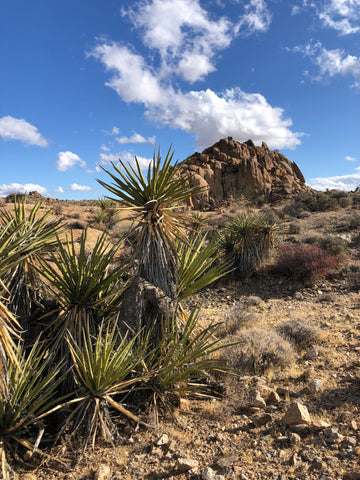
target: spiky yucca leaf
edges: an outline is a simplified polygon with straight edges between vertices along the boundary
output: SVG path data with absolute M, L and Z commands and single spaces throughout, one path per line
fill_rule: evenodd
M 62 228 L 60 220 L 56 221 L 51 220 L 51 212 L 49 211 L 41 215 L 40 210 L 42 206 L 42 201 L 37 201 L 28 214 L 26 208 L 26 195 L 21 199 L 15 198 L 13 213 L 3 208 L 0 211 L 0 224 L 4 227 L 9 225 L 9 232 L 12 236 L 12 243 L 20 239 L 22 243 L 22 248 L 26 248 L 28 255 L 22 261 L 15 265 L 4 275 L 3 280 L 9 292 L 11 298 L 10 307 L 11 311 L 21 319 L 23 329 L 26 330 L 30 327 L 29 318 L 34 311 L 40 306 L 43 295 L 41 282 L 38 274 L 36 268 L 39 256 L 50 250 L 54 245 L 56 241 L 56 236 Z
M 7 399 L 0 395 L 0 439 L 2 450 L 2 478 L 7 479 L 10 474 L 10 468 L 8 462 L 8 455 L 21 445 L 25 445 L 35 451 L 42 435 L 41 420 L 51 412 L 55 405 L 64 399 L 56 397 L 56 391 L 62 379 L 59 375 L 60 367 L 59 363 L 55 368 L 48 369 L 50 360 L 48 353 L 43 350 L 40 344 L 37 340 L 31 350 L 26 353 L 22 351 L 19 356 L 20 369 L 9 363 L 9 393 Z M 34 443 L 28 441 L 29 436 L 33 435 L 34 428 L 40 432 Z
M 71 239 L 64 244 L 58 239 L 58 251 L 50 254 L 50 261 L 41 260 L 41 273 L 49 281 L 49 291 L 59 304 L 59 308 L 55 313 L 55 318 L 46 329 L 48 333 L 47 338 L 52 342 L 56 352 L 59 348 L 62 355 L 68 356 L 68 352 L 65 337 L 67 330 L 77 342 L 81 343 L 84 328 L 88 326 L 91 334 L 96 334 L 98 325 L 103 317 L 116 310 L 121 300 L 121 292 L 124 286 L 119 283 L 126 266 L 124 263 L 110 271 L 110 266 L 120 246 L 120 241 L 112 246 L 108 244 L 106 233 L 99 236 L 91 252 L 87 254 L 86 247 L 87 230 L 82 233 L 80 240 L 79 252 L 76 251 L 76 245 L 71 232 Z
M 231 271 L 230 263 L 226 262 L 218 263 L 219 259 L 219 242 L 216 238 L 207 243 L 207 236 L 197 232 L 191 235 L 187 244 L 183 244 L 178 243 L 178 271 L 177 294 L 180 301 L 185 299 L 198 292 L 198 291 L 224 276 Z
M 112 443 L 118 434 L 112 412 L 116 411 L 136 422 L 141 423 L 140 419 L 123 405 L 119 397 L 145 378 L 134 376 L 135 370 L 144 355 L 144 346 L 134 347 L 136 338 L 130 340 L 124 339 L 119 339 L 115 326 L 111 329 L 102 325 L 98 334 L 94 339 L 87 328 L 83 330 L 83 336 L 81 345 L 68 333 L 67 340 L 74 366 L 73 374 L 75 383 L 77 387 L 77 398 L 72 402 L 76 407 L 71 413 L 65 422 L 64 429 L 70 428 L 71 435 L 79 434 L 82 438 L 84 451 L 90 439 L 94 447 L 97 435 L 101 430 L 104 440 Z
M 167 322 L 162 331 L 162 336 L 157 348 L 143 361 L 143 367 L 149 375 L 149 379 L 145 385 L 153 394 L 153 400 L 155 408 L 159 400 L 167 407 L 166 393 L 188 391 L 200 394 L 206 386 L 198 379 L 202 379 L 215 370 L 225 370 L 221 361 L 212 355 L 225 346 L 214 336 L 219 325 L 215 324 L 210 325 L 206 328 L 200 329 L 198 323 L 199 309 L 194 309 L 188 317 L 183 330 L 180 334 L 176 324 L 176 316 L 172 317 L 171 321 Z
M 167 293 L 172 291 L 166 283 L 174 282 L 173 278 L 164 279 L 165 285 L 160 284 L 164 282 L 156 277 L 161 277 L 161 270 L 168 269 L 168 277 L 173 275 L 172 257 L 176 255 L 175 239 L 178 238 L 184 242 L 188 241 L 184 230 L 186 215 L 173 211 L 179 204 L 191 196 L 199 193 L 200 189 L 196 187 L 189 187 L 186 178 L 180 175 L 180 166 L 176 163 L 172 166 L 173 155 L 170 148 L 163 162 L 159 150 L 157 158 L 154 153 L 153 159 L 148 168 L 146 176 L 144 178 L 139 162 L 135 156 L 135 168 L 131 165 L 127 166 L 120 160 L 124 172 L 114 164 L 112 164 L 116 174 L 103 169 L 114 180 L 111 185 L 98 179 L 99 183 L 116 196 L 122 207 L 133 212 L 131 218 L 138 221 L 133 231 L 137 232 L 137 252 L 139 260 L 139 274 L 159 287 Z

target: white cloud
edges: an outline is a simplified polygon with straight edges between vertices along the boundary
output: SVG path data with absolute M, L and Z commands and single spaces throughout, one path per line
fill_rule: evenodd
M 356 158 L 351 156 L 345 156 L 345 160 L 350 161 L 356 161 Z
M 18 119 L 11 116 L 5 116 L 0 118 L 0 136 L 5 140 L 18 140 L 24 143 L 32 145 L 36 145 L 42 147 L 48 147 L 48 142 L 39 132 L 37 128 L 29 123 L 23 119 Z
M 315 10 L 315 16 L 320 20 L 321 26 L 330 29 L 334 29 L 341 35 L 347 35 L 357 33 L 360 31 L 360 0 L 321 0 L 313 1 L 303 0 L 301 5 L 296 5 L 292 7 L 292 14 L 298 14 L 301 10 L 310 9 Z
M 107 146 L 103 144 L 100 148 L 102 149 L 100 150 L 106 151 L 110 151 L 110 147 Z
M 108 131 L 104 131 L 105 135 L 115 135 L 119 134 L 120 131 L 118 127 L 114 126 L 113 126 L 112 130 Z
M 243 141 L 250 139 L 259 144 L 264 140 L 271 148 L 293 148 L 300 143 L 301 134 L 292 132 L 289 128 L 292 124 L 291 119 L 283 119 L 283 109 L 270 106 L 263 95 L 257 94 L 251 94 L 244 92 L 239 88 L 226 90 L 221 96 L 209 89 L 205 91 L 192 91 L 186 94 L 178 94 L 170 96 L 167 106 L 160 105 L 148 111 L 146 116 L 156 121 L 195 134 L 197 148 L 202 149 L 227 136 L 233 136 L 236 140 Z
M 260 32 L 265 32 L 269 29 L 271 22 L 272 17 L 270 13 L 264 0 L 250 0 L 250 2 L 245 5 L 245 11 L 244 15 L 240 17 L 240 20 L 238 24 L 238 28 L 242 28 L 245 27 L 249 33 Z
M 360 75 L 360 58 L 352 55 L 347 55 L 343 49 L 337 49 L 329 50 L 322 46 L 321 42 L 317 42 L 315 43 L 309 43 L 304 46 L 297 46 L 291 49 L 286 49 L 287 51 L 291 51 L 303 54 L 305 56 L 311 58 L 312 62 L 318 67 L 319 71 L 317 75 L 312 77 L 313 80 L 320 80 L 324 78 L 331 78 L 337 75 L 343 76 L 350 75 L 358 79 Z
M 2 197 L 15 193 L 28 193 L 34 191 L 38 191 L 41 195 L 46 196 L 48 195 L 48 192 L 46 188 L 41 186 L 37 184 L 26 184 L 13 183 L 9 184 L 4 184 L 0 185 L 0 197 Z
M 146 66 L 143 58 L 139 55 L 132 53 L 128 47 L 114 43 L 99 43 L 95 48 L 90 55 L 102 61 L 108 70 L 115 74 L 106 85 L 114 89 L 125 102 L 130 102 L 143 103 L 146 105 L 157 104 L 162 102 L 164 96 L 164 92 L 158 80 Z
M 118 164 L 120 158 L 123 163 L 128 164 L 135 165 L 135 155 L 129 152 L 121 152 L 123 153 L 110 154 L 106 154 L 100 153 L 100 160 L 97 164 L 96 169 L 97 172 L 101 172 L 101 167 L 107 167 L 111 163 Z M 136 156 L 142 170 L 143 169 L 147 169 L 149 164 L 152 159 L 140 156 Z
M 84 168 L 87 168 L 86 162 L 83 160 L 76 154 L 69 151 L 65 151 L 67 152 L 58 152 L 57 169 L 60 171 L 65 171 L 77 164 Z
M 62 194 L 65 193 L 65 189 L 64 191 L 63 187 L 59 186 L 58 188 L 54 190 L 54 193 L 58 193 Z
M 121 144 L 136 143 L 134 144 L 141 143 L 145 143 L 154 144 L 156 140 L 156 137 L 154 136 L 146 138 L 139 134 L 135 132 L 131 137 L 127 137 L 125 136 L 116 138 L 116 142 L 117 141 Z
M 309 186 L 317 190 L 336 189 L 336 190 L 351 191 L 355 189 L 360 186 L 360 173 L 351 174 L 340 176 L 336 176 L 321 178 L 315 178 L 311 179 L 308 183 Z M 360 166 L 355 170 L 360 171 Z
M 72 183 L 74 184 L 71 184 L 69 188 L 70 188 L 71 191 L 94 191 L 94 189 L 92 187 L 88 186 L 80 185 L 76 183 Z
M 214 66 L 211 61 L 217 50 L 226 48 L 231 42 L 235 34 L 234 28 L 231 22 L 223 17 L 217 20 L 212 20 L 208 12 L 200 6 L 199 0 L 147 0 L 136 3 L 134 8 L 124 12 L 141 32 L 144 43 L 147 47 L 157 50 L 160 54 L 165 72 L 174 71 L 188 81 L 193 82 L 201 79 L 207 74 L 215 70 Z M 200 63 L 196 64 L 196 59 L 200 59 Z
M 160 55 L 161 62 L 160 77 L 165 77 L 174 74 L 191 83 L 202 80 L 210 73 L 216 70 L 214 62 L 217 52 L 228 47 L 234 38 L 240 33 L 250 34 L 258 31 L 263 32 L 268 30 L 271 20 L 271 16 L 264 0 L 251 0 L 243 6 L 239 7 L 239 18 L 236 22 L 223 16 L 215 19 L 210 13 L 201 6 L 199 0 L 144 0 L 134 4 L 133 8 L 123 10 L 123 14 L 129 18 L 135 27 L 140 30 L 144 44 L 147 48 L 156 50 Z
M 211 90 L 182 92 L 176 91 L 170 86 L 161 84 L 159 79 L 152 75 L 141 57 L 133 54 L 126 48 L 113 43 L 106 44 L 98 44 L 94 51 L 94 56 L 103 62 L 108 70 L 113 71 L 113 78 L 106 84 L 113 88 L 124 101 L 143 103 L 146 109 L 145 115 L 153 121 L 189 132 L 194 134 L 199 148 L 203 148 L 225 136 L 232 136 L 238 140 L 247 140 L 251 138 L 256 143 L 266 142 L 273 148 L 295 147 L 299 143 L 301 134 L 292 132 L 289 127 L 293 124 L 290 119 L 283 118 L 283 109 L 270 106 L 262 95 L 243 92 L 240 88 L 229 89 L 220 95 Z M 129 63 L 131 56 L 135 57 L 134 69 Z M 148 78 L 149 82 L 144 84 L 143 78 Z M 155 89 L 151 90 L 151 85 L 155 85 Z
M 345 35 L 356 33 L 360 31 L 360 27 L 359 23 L 360 19 L 360 0 L 329 0 L 322 3 L 323 5 L 318 12 L 319 19 L 322 21 L 325 27 L 337 30 L 340 34 Z

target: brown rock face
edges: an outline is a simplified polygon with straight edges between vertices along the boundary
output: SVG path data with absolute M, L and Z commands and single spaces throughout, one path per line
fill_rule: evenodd
M 191 186 L 203 186 L 203 193 L 192 200 L 194 208 L 205 208 L 212 204 L 232 200 L 262 196 L 273 201 L 309 189 L 305 184 L 305 180 L 298 166 L 289 160 L 277 150 L 270 151 L 267 145 L 263 142 L 261 147 L 256 147 L 251 140 L 241 143 L 233 140 L 231 136 L 219 141 L 211 147 L 206 149 L 201 153 L 196 153 L 187 158 L 183 163 L 184 174 L 189 175 Z

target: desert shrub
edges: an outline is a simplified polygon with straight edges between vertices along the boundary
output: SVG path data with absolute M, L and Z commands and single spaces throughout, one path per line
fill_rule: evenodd
M 249 212 L 241 215 L 231 220 L 224 228 L 221 238 L 221 244 L 227 258 L 231 263 L 234 268 L 237 278 L 245 278 L 251 274 L 269 255 L 274 245 L 276 236 L 277 225 L 268 221 L 265 215 L 256 213 Z
M 356 214 L 353 214 L 347 218 L 342 217 L 342 218 L 341 222 L 336 225 L 336 230 L 344 232 L 351 231 L 359 229 L 360 225 L 360 215 Z
M 348 242 L 343 238 L 339 236 L 329 235 L 320 238 L 318 242 L 318 246 L 325 251 L 330 254 L 336 257 L 342 257 L 346 252 Z
M 352 239 L 351 244 L 354 247 L 359 247 L 360 245 L 360 234 L 355 235 Z
M 359 290 L 360 288 L 360 267 L 357 265 L 352 265 L 347 275 L 348 279 L 349 288 L 350 288 L 354 290 Z
M 245 299 L 245 304 L 249 306 L 259 306 L 263 301 L 260 297 L 253 295 L 251 295 Z
M 279 325 L 276 330 L 283 337 L 293 343 L 296 347 L 300 349 L 304 349 L 312 346 L 320 341 L 320 329 L 313 325 L 301 319 L 291 319 Z
M 272 329 L 266 329 L 258 327 L 254 327 L 249 329 L 243 329 L 239 330 L 236 336 L 232 337 L 234 344 L 228 347 L 222 352 L 226 361 L 227 366 L 233 369 L 240 374 L 246 373 L 257 374 L 262 374 L 268 370 L 285 367 L 291 365 L 295 358 L 295 353 L 291 344 Z
M 305 211 L 312 212 L 321 212 L 335 210 L 338 208 L 338 202 L 336 198 L 329 192 L 303 192 L 298 194 L 291 203 L 284 207 L 284 213 L 285 213 L 291 216 L 300 217 L 301 212 Z
M 294 234 L 292 235 L 299 234 L 301 232 L 301 228 L 300 224 L 295 222 L 291 222 L 289 225 L 289 234 Z
M 78 229 L 85 230 L 87 227 L 87 223 L 81 220 L 70 220 L 67 224 L 68 228 L 71 229 Z
M 61 203 L 57 203 L 53 206 L 52 210 L 54 214 L 59 216 L 63 214 L 63 205 Z
M 235 302 L 230 308 L 225 316 L 224 320 L 219 326 L 217 330 L 216 335 L 220 338 L 229 337 L 227 336 L 233 335 L 239 330 L 246 327 L 253 326 L 258 320 L 257 313 L 245 311 L 243 302 Z
M 316 245 L 312 245 L 301 243 L 296 244 L 282 244 L 279 249 L 279 255 L 277 263 L 275 267 L 275 271 L 289 276 L 295 280 L 310 284 L 317 279 L 326 277 L 336 265 L 336 261 L 335 257 L 329 254 Z

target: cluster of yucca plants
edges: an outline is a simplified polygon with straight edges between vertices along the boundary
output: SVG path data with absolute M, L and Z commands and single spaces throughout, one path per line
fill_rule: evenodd
M 188 230 L 193 220 L 175 208 L 191 195 L 198 193 L 198 189 L 190 188 L 178 165 L 171 165 L 173 156 L 169 151 L 163 163 L 159 154 L 155 155 L 144 177 L 137 159 L 134 166 L 121 164 L 121 169 L 113 164 L 114 173 L 107 171 L 113 181 L 112 186 L 100 181 L 115 197 L 119 208 L 129 209 L 135 226 L 130 233 L 135 240 L 134 254 L 127 264 L 116 262 L 122 240 L 111 244 L 105 233 L 100 235 L 91 251 L 87 250 L 87 230 L 77 239 L 63 232 L 61 222 L 53 222 L 48 214 L 40 215 L 41 203 L 37 203 L 27 214 L 26 200 L 15 201 L 13 214 L 3 210 L 0 214 L 0 269 L 1 291 L 0 314 L 0 454 L 3 478 L 11 478 L 9 461 L 21 456 L 21 449 L 45 455 L 39 443 L 44 433 L 55 438 L 65 432 L 79 439 L 84 449 L 89 445 L 93 446 L 99 437 L 113 444 L 118 436 L 118 415 L 135 424 L 143 424 L 136 410 L 151 399 L 154 406 L 163 405 L 169 409 L 167 394 L 185 390 L 198 391 L 205 388 L 200 380 L 219 364 L 211 356 L 220 346 L 214 335 L 217 326 L 200 329 L 197 310 L 187 314 L 181 305 L 182 301 L 227 273 L 231 267 L 225 262 L 218 262 L 219 240 L 209 241 L 200 229 Z M 47 418 L 56 412 L 57 432 L 47 429 Z M 124 281 L 124 274 L 136 270 L 129 282 Z M 108 208 L 108 199 L 103 199 L 104 209 Z M 53 306 L 52 310 L 44 308 L 45 303 Z
M 274 246 L 276 237 L 277 227 L 276 223 L 268 219 L 266 215 L 260 213 L 248 212 L 240 215 L 229 222 L 224 228 L 221 237 L 221 243 L 226 257 L 232 265 L 238 278 L 246 278 L 267 258 Z

